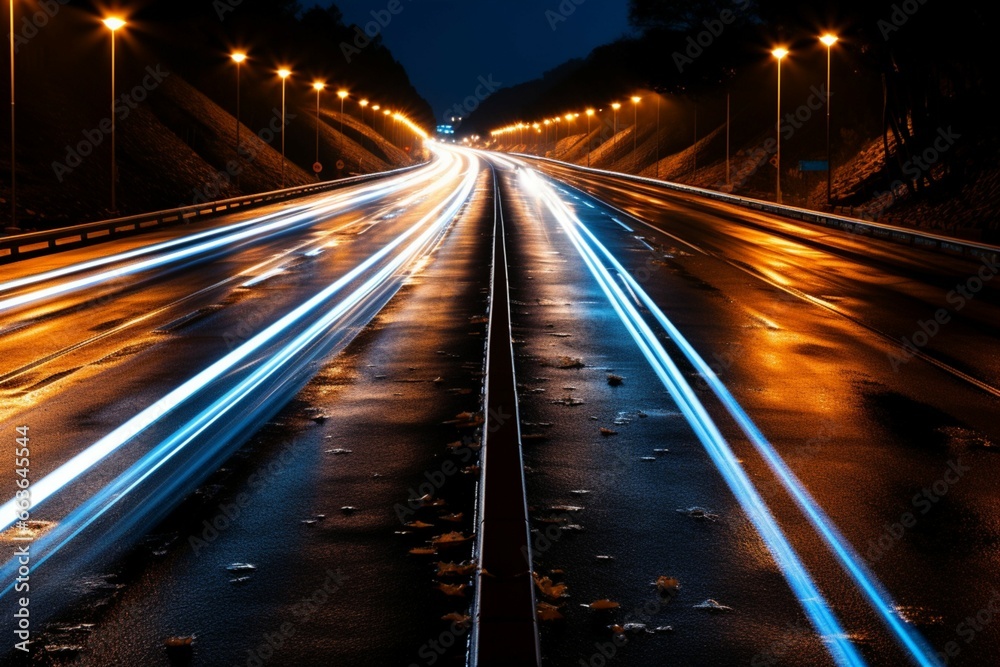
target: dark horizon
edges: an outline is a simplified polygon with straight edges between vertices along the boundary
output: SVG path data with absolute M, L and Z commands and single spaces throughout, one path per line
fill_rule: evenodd
M 405 67 L 415 88 L 431 105 L 439 122 L 453 105 L 463 105 L 467 97 L 475 95 L 481 77 L 509 86 L 529 81 L 573 58 L 586 57 L 593 48 L 608 43 L 629 32 L 627 2 L 574 2 L 570 0 L 530 0 L 462 2 L 458 0 L 433 0 L 426 2 L 400 0 L 401 11 L 380 32 L 385 44 Z M 314 0 L 301 3 L 304 8 L 336 5 L 343 13 L 345 22 L 365 26 L 376 19 L 371 12 L 384 16 L 389 0 Z M 572 14 L 560 9 L 561 5 L 574 6 Z M 482 31 L 469 30 L 468 26 L 484 26 Z

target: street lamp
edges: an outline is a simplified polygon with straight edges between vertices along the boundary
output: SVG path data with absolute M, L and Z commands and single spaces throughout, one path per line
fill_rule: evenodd
M 284 189 L 285 185 L 285 126 L 286 104 L 286 80 L 291 75 L 291 71 L 286 68 L 281 68 L 277 72 L 282 82 L 282 120 L 281 143 L 281 188 Z
M 359 104 L 361 108 L 361 118 L 362 126 L 364 123 L 364 115 L 366 107 L 368 107 L 370 103 L 368 99 L 366 98 L 360 100 Z M 363 138 L 363 142 L 367 148 L 368 140 L 365 138 Z
M 590 139 L 591 131 L 591 122 L 592 118 L 595 114 L 595 110 L 593 108 L 589 108 L 585 111 L 587 118 L 587 166 L 590 167 L 591 163 L 591 137 Z
M 641 97 L 632 95 L 631 100 L 633 104 L 634 112 L 633 143 L 633 171 L 638 174 L 637 145 L 638 128 L 637 119 L 637 112 L 638 104 L 641 100 Z
M 21 231 L 17 225 L 16 180 L 16 145 L 15 102 L 15 15 L 14 0 L 9 0 L 9 8 L 10 30 L 9 36 L 10 48 L 11 113 L 11 221 L 6 231 L 15 232 Z
M 239 163 L 242 157 L 240 148 L 241 116 L 241 66 L 248 56 L 245 52 L 234 52 L 230 55 L 232 60 L 236 65 L 236 140 L 235 147 L 237 163 Z M 237 184 L 237 190 L 240 186 L 240 178 L 242 167 L 236 172 Z
M 116 97 L 115 86 L 116 32 L 127 24 L 121 17 L 110 16 L 102 20 L 103 24 L 111 31 L 111 153 L 111 211 L 113 215 L 117 212 L 116 199 L 117 166 L 116 161 L 115 105 Z
M 830 105 L 831 87 L 831 70 L 832 46 L 838 41 L 838 37 L 829 32 L 820 37 L 820 41 L 827 47 L 828 56 L 827 61 L 826 117 L 827 162 L 828 182 L 828 206 L 832 206 L 832 164 L 831 141 L 831 109 Z
M 567 122 L 567 139 L 569 139 L 573 131 L 573 127 L 572 124 L 575 118 L 575 116 L 571 113 L 567 113 L 564 117 Z M 568 145 L 565 153 L 569 153 L 571 146 Z
M 549 132 L 549 128 L 552 122 L 548 119 L 544 119 L 543 123 L 545 127 L 545 150 L 543 151 L 547 156 L 548 150 Z
M 782 202 L 781 187 L 781 102 L 781 61 L 789 53 L 787 49 L 780 47 L 773 49 L 772 54 L 778 61 L 777 72 L 777 123 L 776 127 L 777 139 L 776 162 L 777 171 L 776 184 L 776 202 L 780 204 Z
M 326 83 L 319 81 L 313 83 L 313 87 L 316 92 L 316 156 L 314 168 L 317 176 L 317 180 L 320 180 L 320 172 L 316 169 L 320 166 L 319 153 L 319 141 L 320 119 L 320 99 L 321 93 L 326 87 Z
M 655 145 L 655 150 L 656 178 L 659 179 L 660 149 L 660 115 L 661 97 L 659 93 L 654 90 L 654 95 L 656 99 L 656 122 Z
M 618 137 L 617 126 L 618 112 L 621 107 L 621 103 L 615 102 L 611 104 L 614 114 L 614 129 L 613 133 L 614 137 L 614 142 L 613 146 L 615 157 L 617 153 Z
M 345 99 L 349 96 L 349 92 L 343 89 L 342 89 L 337 92 L 337 94 L 341 101 L 341 116 L 340 120 L 341 124 L 340 129 L 341 137 L 343 140 L 344 126 L 344 103 Z
M 383 109 L 383 129 L 382 133 L 384 138 L 392 143 L 394 142 L 389 138 L 388 133 L 387 125 L 388 117 L 391 113 L 389 109 Z

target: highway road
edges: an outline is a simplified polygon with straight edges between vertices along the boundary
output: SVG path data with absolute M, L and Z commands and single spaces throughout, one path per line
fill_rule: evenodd
M 543 665 L 828 665 L 985 665 L 1000 649 L 996 563 L 1000 533 L 994 479 L 1000 443 L 997 267 L 785 220 L 658 187 L 534 160 L 438 146 L 434 162 L 413 172 L 252 211 L 6 265 L 0 281 L 0 422 L 13 447 L 18 425 L 30 428 L 31 533 L 18 530 L 13 499 L 3 507 L 3 605 L 16 608 L 17 537 L 31 537 L 32 650 L 85 665 L 185 664 L 184 651 L 164 649 L 167 637 L 194 636 L 192 665 L 464 664 L 475 613 L 475 534 L 495 222 L 501 214 L 507 250 L 512 334 Z M 5 646 L 6 663 L 23 657 Z

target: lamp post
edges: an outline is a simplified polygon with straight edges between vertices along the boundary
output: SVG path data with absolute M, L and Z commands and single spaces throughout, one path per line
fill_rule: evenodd
M 286 80 L 291 75 L 291 71 L 286 68 L 278 69 L 278 74 L 282 82 L 282 120 L 281 143 L 281 188 L 284 189 L 285 185 L 285 127 L 286 105 Z
M 552 122 L 548 119 L 544 119 L 543 123 L 545 127 L 545 148 L 543 152 L 546 156 L 548 154 L 549 129 Z
M 573 130 L 572 124 L 575 117 L 572 113 L 569 113 L 564 116 L 567 122 L 567 133 L 566 138 L 569 139 L 572 134 Z M 571 146 L 572 145 L 568 145 L 565 153 L 569 153 Z
M 241 66 L 248 56 L 245 52 L 235 52 L 230 55 L 232 60 L 236 65 L 236 135 L 235 148 L 237 164 L 239 165 L 242 156 L 240 148 L 241 118 Z M 240 178 L 242 170 L 241 164 L 239 169 L 236 174 L 237 182 L 237 189 L 240 189 Z
M 344 125 L 344 103 L 345 99 L 349 96 L 349 92 L 343 89 L 342 89 L 337 92 L 337 94 L 340 99 L 341 103 L 341 107 L 340 132 L 343 139 Z
M 819 39 L 827 48 L 828 57 L 827 62 L 826 116 L 826 137 L 828 184 L 827 182 L 828 206 L 832 206 L 832 164 L 831 141 L 831 70 L 832 46 L 838 41 L 838 37 L 830 33 L 826 33 Z
M 361 109 L 360 113 L 362 126 L 364 124 L 364 117 L 365 109 L 369 106 L 370 102 L 367 98 L 359 100 L 359 104 Z M 369 143 L 367 137 L 364 137 L 362 141 L 366 148 Z
M 115 103 L 116 99 L 115 82 L 116 47 L 116 32 L 127 24 L 121 17 L 106 17 L 102 22 L 111 32 L 111 154 L 111 214 L 117 213 L 116 189 L 117 175 L 116 152 L 116 142 Z
M 731 121 L 730 110 L 730 93 L 727 93 L 726 118 L 726 186 L 731 185 L 730 153 L 730 125 Z
M 660 94 L 654 90 L 654 94 L 656 98 L 656 127 L 655 150 L 655 157 L 656 171 L 655 178 L 659 179 L 660 147 L 660 105 L 661 101 Z
M 613 135 L 614 137 L 613 152 L 616 157 L 617 152 L 618 140 L 617 124 L 618 120 L 618 112 L 621 108 L 621 104 L 617 102 L 611 104 L 613 110 L 614 120 L 614 124 Z
M 588 108 L 585 112 L 587 117 L 588 126 L 587 127 L 587 166 L 590 167 L 591 165 L 591 137 L 590 139 L 591 131 L 591 121 L 596 111 L 592 108 Z
M 776 202 L 780 204 L 782 201 L 781 186 L 781 83 L 781 61 L 789 53 L 787 49 L 781 47 L 773 49 L 772 54 L 778 61 L 777 70 L 777 117 L 776 132 L 777 136 L 776 161 Z
M 391 112 L 387 109 L 383 109 L 383 129 L 382 133 L 385 138 L 392 143 L 394 142 L 389 138 L 387 126 L 388 118 Z
M 316 120 L 315 163 L 314 170 L 320 164 L 319 153 L 320 109 L 320 100 L 322 91 L 325 89 L 326 85 L 323 81 L 315 81 L 313 87 L 316 92 Z M 320 180 L 320 172 L 316 171 L 317 180 Z
M 638 134 L 637 113 L 638 105 L 642 98 L 638 96 L 632 96 L 631 100 L 633 104 L 634 112 L 633 141 L 633 171 L 638 174 L 637 138 Z
M 10 47 L 11 117 L 11 125 L 10 129 L 11 141 L 11 221 L 6 231 L 15 232 L 21 231 L 17 224 L 16 179 L 16 127 L 15 104 L 15 0 L 9 0 L 9 16 L 10 24 L 9 43 Z

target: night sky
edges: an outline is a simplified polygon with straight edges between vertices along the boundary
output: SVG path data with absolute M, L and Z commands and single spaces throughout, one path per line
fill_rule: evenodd
M 475 93 L 480 77 L 506 86 L 532 79 L 571 58 L 585 56 L 594 47 L 611 41 L 628 31 L 627 14 L 628 3 L 623 0 L 575 0 L 534 0 L 401 0 L 404 10 L 394 17 L 382 32 L 383 41 L 406 69 L 415 87 L 432 104 L 437 118 L 441 119 L 448 109 Z M 370 12 L 385 10 L 389 0 L 335 0 L 347 22 L 362 25 L 373 20 Z M 564 21 L 551 22 L 545 11 L 550 10 L 558 14 L 560 3 L 576 8 Z M 303 0 L 303 6 L 329 6 L 329 0 Z

